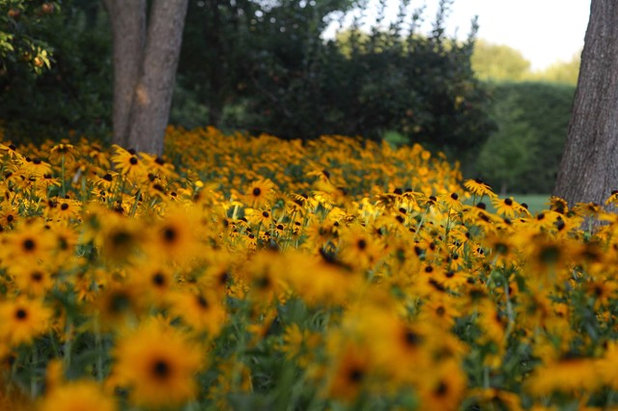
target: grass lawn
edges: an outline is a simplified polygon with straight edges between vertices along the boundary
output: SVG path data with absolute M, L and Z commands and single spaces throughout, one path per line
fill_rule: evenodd
M 501 198 L 513 197 L 517 202 L 522 203 L 526 203 L 530 212 L 534 215 L 541 211 L 549 208 L 548 204 L 550 196 L 549 194 L 514 194 L 510 193 L 505 196 L 500 195 L 499 197 Z M 496 211 L 491 202 L 485 196 L 483 201 L 486 205 L 489 212 L 495 213 Z M 472 204 L 472 199 L 468 199 L 465 204 Z
M 548 208 L 550 206 L 548 204 L 550 196 L 549 194 L 510 194 L 506 197 L 513 197 L 517 202 L 522 203 L 527 203 L 529 210 L 533 215 L 540 211 Z

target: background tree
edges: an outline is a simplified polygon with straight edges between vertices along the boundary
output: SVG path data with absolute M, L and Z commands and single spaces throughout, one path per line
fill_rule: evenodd
M 58 6 L 57 2 L 35 2 L 28 0 L 0 0 L 0 76 L 10 75 L 16 66 L 24 65 L 37 74 L 42 73 L 44 69 L 49 69 L 51 65 L 51 54 L 52 50 L 48 42 L 40 36 L 38 30 L 48 17 L 57 14 Z
M 147 0 L 104 0 L 111 22 L 113 38 L 114 88 L 114 104 L 113 113 L 114 133 L 113 140 L 116 144 L 142 151 L 158 154 L 162 154 L 164 134 L 168 121 L 184 25 L 189 0 L 153 0 L 149 6 L 151 14 L 147 20 Z
M 106 138 L 111 126 L 111 66 L 110 62 L 111 40 L 106 16 L 100 3 L 89 0 L 64 0 L 61 8 L 54 8 L 53 12 L 40 19 L 37 24 L 28 29 L 29 35 L 44 40 L 49 50 L 53 49 L 53 61 L 50 68 L 37 73 L 27 62 L 7 60 L 7 72 L 0 76 L 0 119 L 5 138 L 15 141 L 39 141 L 85 135 L 92 138 Z
M 487 85 L 492 102 L 489 113 L 497 128 L 482 147 L 477 158 L 470 164 L 474 167 L 463 167 L 469 176 L 479 176 L 497 190 L 510 193 L 550 193 L 555 183 L 556 175 L 566 137 L 575 87 L 570 85 L 542 82 L 503 82 Z
M 555 187 L 553 194 L 565 199 L 572 205 L 578 202 L 591 202 L 602 203 L 618 185 L 618 43 L 618 4 L 612 0 L 592 0 L 589 21 L 581 61 L 581 65 L 568 135 Z
M 572 60 L 555 63 L 541 71 L 532 75 L 531 78 L 540 81 L 559 83 L 576 85 L 580 67 L 580 58 L 581 52 L 574 55 L 571 59 Z
M 517 50 L 505 45 L 496 45 L 480 39 L 475 42 L 474 49 L 471 59 L 472 68 L 479 79 L 497 81 L 518 81 L 526 79 L 530 74 L 530 69 L 531 63 Z
M 421 14 L 417 11 L 408 11 L 403 1 L 398 20 L 389 25 L 377 20 L 369 33 L 362 33 L 357 26 L 348 30 L 349 35 L 325 41 L 320 37 L 324 27 L 324 16 L 342 6 L 334 3 L 327 9 L 328 2 L 314 2 L 325 8 L 319 13 L 300 7 L 298 2 L 282 2 L 286 7 L 264 10 L 252 30 L 250 62 L 245 91 L 247 97 L 243 102 L 246 114 L 234 126 L 256 133 L 266 132 L 285 138 L 314 138 L 322 134 L 358 135 L 372 139 L 380 139 L 388 132 L 399 132 L 409 142 L 422 142 L 433 148 L 454 153 L 478 148 L 487 138 L 492 123 L 487 118 L 485 89 L 474 76 L 470 64 L 475 28 L 464 43 L 444 35 L 445 18 L 450 2 L 442 1 L 431 32 L 424 35 L 416 32 Z

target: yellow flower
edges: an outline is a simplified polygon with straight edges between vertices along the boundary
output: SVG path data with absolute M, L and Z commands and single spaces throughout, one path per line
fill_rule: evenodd
M 454 360 L 448 360 L 443 363 L 438 364 L 423 380 L 420 391 L 421 405 L 421 409 L 434 410 L 442 410 L 446 411 L 453 410 L 458 410 L 466 388 L 467 382 L 466 376 L 458 363 Z
M 166 214 L 163 219 L 152 225 L 149 231 L 148 238 L 149 254 L 151 258 L 176 261 L 181 263 L 188 262 L 192 258 L 196 256 L 200 249 L 199 236 L 198 234 L 200 226 L 199 215 L 195 208 L 172 207 Z
M 95 382 L 89 381 L 73 381 L 55 388 L 47 393 L 40 405 L 39 411 L 56 411 L 60 410 L 67 411 L 113 411 L 117 409 L 115 401 L 103 393 L 101 389 Z
M 481 197 L 486 196 L 493 198 L 497 196 L 486 183 L 479 179 L 469 179 L 464 182 L 464 187 L 473 194 Z
M 559 391 L 567 393 L 578 391 L 582 389 L 589 391 L 593 390 L 601 385 L 602 381 L 599 377 L 599 370 L 597 366 L 597 360 L 583 358 L 581 359 L 562 359 L 550 362 L 535 369 L 532 374 L 526 380 L 525 385 L 525 389 L 532 394 L 536 396 L 545 396 L 550 394 L 555 391 Z
M 329 397 L 341 400 L 349 404 L 357 397 L 366 385 L 370 376 L 371 368 L 370 360 L 371 356 L 367 349 L 358 344 L 351 342 L 345 342 L 337 347 L 333 357 L 333 364 L 327 378 L 327 386 L 325 394 Z
M 114 145 L 115 153 L 112 157 L 112 160 L 117 168 L 120 172 L 120 174 L 128 176 L 129 178 L 137 180 L 147 174 L 147 169 L 142 161 L 138 157 L 137 153 L 132 149 L 128 151 L 117 145 Z
M 170 312 L 174 318 L 180 318 L 188 325 L 198 332 L 207 332 L 209 337 L 216 337 L 225 324 L 227 314 L 225 308 L 222 303 L 222 296 L 211 292 L 193 293 L 185 292 L 177 294 L 173 297 Z
M 269 206 L 275 195 L 275 186 L 273 182 L 268 179 L 259 179 L 250 184 L 247 189 L 243 198 L 246 203 L 253 208 L 263 208 Z
M 50 270 L 42 264 L 37 262 L 27 262 L 21 261 L 16 264 L 10 266 L 9 271 L 11 274 L 18 289 L 23 293 L 33 296 L 42 297 L 53 285 L 53 281 Z
M 511 197 L 502 199 L 495 197 L 491 199 L 493 205 L 496 210 L 497 214 L 503 215 L 508 218 L 513 218 L 517 215 L 523 213 L 527 213 L 527 209 L 523 207 L 518 203 Z
M 618 205 L 618 190 L 614 190 L 610 193 L 612 194 L 606 199 L 605 203 L 606 205 L 610 205 L 611 204 L 615 206 Z
M 133 332 L 128 334 L 119 340 L 114 351 L 114 356 L 116 360 L 112 373 L 112 378 L 130 389 L 130 398 L 132 403 L 138 406 L 153 407 L 178 407 L 194 398 L 197 390 L 196 375 L 203 365 L 203 356 L 199 347 L 189 341 L 186 335 L 159 319 L 152 319 Z
M 44 306 L 40 300 L 28 299 L 24 297 L 18 297 L 1 303 L 0 304 L 0 340 L 4 340 L 15 346 L 23 343 L 28 344 L 36 337 L 47 331 L 50 325 L 49 320 L 51 316 L 51 310 Z

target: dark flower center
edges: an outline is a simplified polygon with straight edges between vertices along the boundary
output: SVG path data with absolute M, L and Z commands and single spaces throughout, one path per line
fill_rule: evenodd
M 417 333 L 411 330 L 406 330 L 404 334 L 404 341 L 406 345 L 410 346 L 414 346 L 418 345 L 421 341 L 421 336 Z
M 209 304 L 207 300 L 201 295 L 200 295 L 198 296 L 197 296 L 196 300 L 199 306 L 205 309 L 208 308 Z
M 361 239 L 357 241 L 357 246 L 360 250 L 364 250 L 367 246 L 367 244 L 366 240 L 362 239 Z
M 228 283 L 230 277 L 228 273 L 226 272 L 224 272 L 219 275 L 219 283 L 223 285 L 227 284 L 227 281 Z
M 257 187 L 253 189 L 252 194 L 257 197 L 260 196 L 261 193 L 261 189 L 258 187 Z
M 166 282 L 165 276 L 162 273 L 158 272 L 153 275 L 152 280 L 153 283 L 158 286 L 164 286 Z
M 170 374 L 170 367 L 168 363 L 166 361 L 162 360 L 158 360 L 154 362 L 152 369 L 153 373 L 156 378 L 163 379 L 167 378 Z
M 348 380 L 353 383 L 360 383 L 364 378 L 364 371 L 357 367 L 354 367 L 348 371 Z
M 176 230 L 172 227 L 167 227 L 163 230 L 163 234 L 164 240 L 168 243 L 172 243 L 176 240 L 177 236 L 177 234 Z
M 136 165 L 138 163 L 138 159 L 136 157 L 132 156 L 129 161 L 131 163 L 129 164 Z
M 271 284 L 271 281 L 269 277 L 267 276 L 262 276 L 264 277 L 257 278 L 255 282 L 255 285 L 259 288 L 263 289 L 267 289 Z
M 29 251 L 31 251 L 35 249 L 36 247 L 36 243 L 31 239 L 29 238 L 23 241 L 23 246 L 24 250 Z
M 445 396 L 448 392 L 448 386 L 445 382 L 441 381 L 440 382 L 434 391 L 436 395 L 440 397 Z
M 15 313 L 15 317 L 19 320 L 25 320 L 28 316 L 28 315 L 27 311 L 22 308 L 18 308 Z
M 120 313 L 124 311 L 130 307 L 130 297 L 123 292 L 117 292 L 111 296 L 108 307 L 111 313 L 116 314 Z
M 117 247 L 121 247 L 129 244 L 132 238 L 131 234 L 125 231 L 116 231 L 111 237 L 111 241 L 113 245 Z

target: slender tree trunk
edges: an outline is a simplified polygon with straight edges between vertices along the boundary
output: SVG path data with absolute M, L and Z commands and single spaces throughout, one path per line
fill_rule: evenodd
M 143 61 L 141 68 L 141 75 L 136 87 L 130 117 L 131 121 L 128 144 L 139 151 L 161 154 L 163 150 L 163 142 L 165 131 L 168 121 L 181 45 L 184 23 L 188 6 L 188 0 L 159 0 L 153 2 L 150 19 L 148 26 L 148 34 Z
M 113 106 L 113 142 L 122 146 L 128 146 L 129 121 L 135 87 L 140 73 L 140 67 L 143 57 L 146 34 L 146 0 L 104 0 L 104 4 L 110 17 L 113 40 L 114 97 Z
M 618 3 L 613 0 L 592 0 L 590 17 L 581 60 L 581 65 L 567 139 L 554 191 L 554 195 L 564 198 L 571 205 L 578 202 L 589 202 L 602 203 L 618 185 Z
M 165 128 L 169 119 L 169 113 L 174 86 L 186 13 L 188 6 L 188 0 L 152 0 L 148 22 L 146 21 L 147 5 L 146 0 L 103 0 L 109 15 L 112 27 L 114 50 L 114 75 L 113 142 L 122 146 L 155 154 L 162 154 Z

